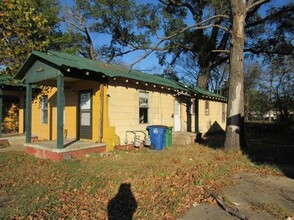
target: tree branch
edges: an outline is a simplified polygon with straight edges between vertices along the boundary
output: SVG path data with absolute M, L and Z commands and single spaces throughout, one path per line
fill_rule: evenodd
M 260 0 L 254 3 L 252 2 L 254 1 L 249 1 L 247 5 L 246 10 L 247 12 L 256 7 L 262 4 L 269 2 L 271 0 Z
M 153 52 L 155 51 L 155 49 L 159 47 L 163 42 L 175 37 L 182 33 L 183 33 L 188 30 L 193 28 L 198 29 L 205 29 L 213 27 L 216 27 L 221 29 L 227 32 L 229 31 L 229 29 L 220 25 L 216 24 L 211 24 L 204 26 L 198 26 L 205 23 L 213 19 L 218 18 L 229 18 L 229 16 L 225 15 L 215 15 L 197 24 L 192 25 L 188 26 L 173 34 L 162 38 L 158 38 L 159 40 L 159 42 L 152 48 L 147 52 L 141 57 L 133 63 L 132 63 L 130 67 L 132 68 L 133 66 L 147 57 Z
M 286 55 L 293 55 L 293 52 L 291 51 L 282 50 L 268 51 L 259 49 L 247 48 L 243 50 L 245 51 L 243 52 L 250 52 L 254 54 L 263 54 L 263 53 L 267 54 L 271 54 Z
M 212 50 L 211 52 L 224 53 L 230 53 L 230 50 Z
M 264 23 L 264 22 L 275 18 L 278 17 L 278 16 L 288 12 L 292 12 L 294 9 L 294 7 L 292 6 L 288 8 L 283 8 L 275 12 L 270 14 L 263 18 L 251 23 L 246 24 L 245 28 L 249 28 L 253 26 L 257 26 L 256 25 Z
M 213 24 L 209 25 L 200 27 L 196 27 L 196 25 L 192 25 L 185 28 L 180 31 L 179 32 L 174 34 L 160 39 L 160 41 L 151 49 L 140 58 L 133 63 L 131 64 L 131 68 L 136 64 L 141 61 L 147 57 L 153 52 L 155 51 L 155 48 L 158 48 L 160 44 L 164 42 L 165 41 L 177 36 L 178 35 L 192 28 L 201 29 L 206 29 L 212 27 L 218 27 L 227 31 L 229 31 L 228 29 L 219 25 L 216 25 Z
M 7 45 L 11 45 L 11 44 L 6 35 L 3 30 L 2 34 L 5 39 L 5 41 L 9 44 Z

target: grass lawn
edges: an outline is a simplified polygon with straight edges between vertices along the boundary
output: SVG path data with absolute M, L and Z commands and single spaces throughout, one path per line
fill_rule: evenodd
M 245 156 L 238 152 L 226 154 L 220 150 L 210 148 L 195 144 L 188 146 L 174 146 L 162 151 L 153 151 L 145 148 L 129 151 L 115 151 L 112 155 L 103 157 L 97 154 L 77 160 L 57 162 L 52 162 L 34 158 L 30 156 L 14 152 L 0 154 L 0 219 L 24 219 L 56 219 L 60 218 L 79 219 L 107 219 L 109 201 L 116 202 L 115 206 L 109 205 L 116 213 L 124 214 L 122 210 L 134 211 L 133 219 L 174 219 L 178 217 L 194 205 L 200 203 L 213 203 L 212 199 L 208 195 L 204 188 L 205 187 L 219 191 L 222 187 L 232 184 L 232 175 L 243 172 L 260 173 L 267 173 L 277 175 L 281 175 L 277 168 L 263 165 L 255 165 Z

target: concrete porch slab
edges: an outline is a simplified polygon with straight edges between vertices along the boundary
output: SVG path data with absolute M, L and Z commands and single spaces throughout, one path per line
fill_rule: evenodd
M 64 142 L 64 148 L 62 149 L 57 149 L 56 145 L 56 141 L 45 141 L 29 143 L 25 143 L 24 146 L 26 147 L 25 152 L 38 158 L 44 159 L 48 159 L 54 161 L 59 161 L 65 159 L 70 159 L 76 157 L 82 156 L 86 154 L 95 153 L 99 153 L 106 152 L 106 144 L 104 143 L 97 143 L 80 140 L 70 139 L 65 139 Z
M 9 143 L 11 145 L 21 145 L 25 143 L 25 136 L 24 134 L 14 133 L 12 134 L 3 134 L 1 138 L 0 139 L 0 143 Z M 34 135 L 32 135 L 32 140 L 33 142 L 38 140 L 38 137 Z

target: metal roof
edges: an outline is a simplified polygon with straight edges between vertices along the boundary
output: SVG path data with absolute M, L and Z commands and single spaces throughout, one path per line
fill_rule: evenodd
M 108 77 L 113 78 L 122 78 L 131 79 L 142 82 L 149 83 L 187 92 L 193 93 L 197 95 L 202 95 L 202 97 L 215 98 L 225 101 L 226 98 L 217 94 L 198 88 L 199 87 L 189 88 L 181 83 L 158 76 L 137 71 L 129 69 L 129 68 L 113 64 L 109 64 L 89 59 L 66 53 L 54 51 L 49 51 L 46 53 L 37 51 L 33 51 L 30 56 L 21 68 L 15 77 L 15 79 L 19 79 L 22 80 L 25 76 L 26 72 L 35 61 L 40 58 L 49 62 L 55 65 L 60 69 L 75 68 L 84 71 L 90 71 L 98 74 L 102 74 Z
M 19 81 L 14 79 L 12 76 L 3 74 L 4 75 L 0 75 L 0 85 L 3 86 L 3 85 L 8 86 L 17 86 L 24 87 L 26 86 Z

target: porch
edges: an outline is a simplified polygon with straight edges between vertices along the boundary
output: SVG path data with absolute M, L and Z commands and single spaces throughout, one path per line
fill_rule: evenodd
M 72 158 L 81 156 L 92 153 L 99 153 L 106 152 L 106 144 L 104 143 L 97 143 L 88 141 L 72 139 L 64 139 L 64 145 L 62 149 L 60 149 L 56 148 L 56 141 L 52 140 L 48 141 L 44 141 L 27 143 L 24 144 L 26 153 L 34 156 L 35 157 L 43 159 L 48 159 L 53 161 L 68 160 Z
M 29 143 L 25 143 L 26 139 L 25 135 L 15 133 L 17 134 L 2 135 L 5 137 L 0 138 L 0 143 L 4 144 L 6 143 L 9 145 L 4 148 L 0 148 L 0 152 L 15 151 L 24 151 L 29 154 L 42 159 L 47 159 L 55 161 L 59 161 L 65 159 L 70 159 L 76 157 L 83 156 L 87 154 L 94 153 L 101 153 L 106 152 L 106 143 L 98 143 L 82 140 L 77 140 L 73 138 L 68 138 L 64 139 L 64 148 L 60 149 L 56 148 L 56 140 L 46 141 L 38 141 L 38 136 L 32 136 L 32 141 L 34 142 Z

